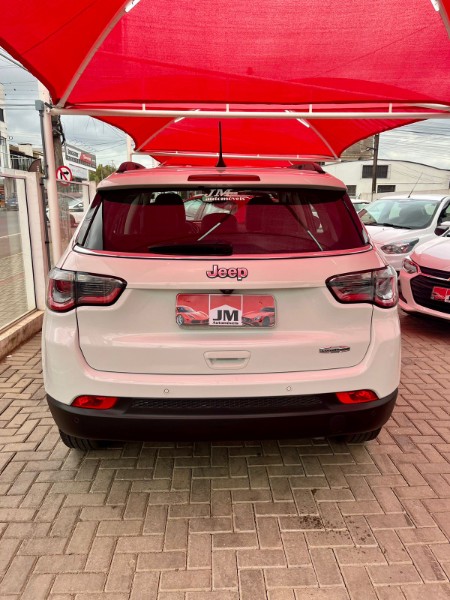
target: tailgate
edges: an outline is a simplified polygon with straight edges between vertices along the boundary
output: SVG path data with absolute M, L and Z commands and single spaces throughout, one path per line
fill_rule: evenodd
M 106 307 L 82 307 L 77 309 L 80 348 L 88 364 L 95 370 L 130 373 L 167 374 L 262 373 L 273 372 L 310 371 L 351 367 L 361 362 L 369 346 L 371 334 L 372 304 L 343 305 L 337 302 L 326 287 L 326 280 L 329 276 L 356 270 L 353 256 L 343 256 L 324 259 L 320 257 L 296 259 L 220 260 L 218 267 L 233 273 L 235 269 L 246 269 L 248 274 L 245 278 L 210 278 L 205 274 L 212 271 L 217 260 L 181 260 L 159 259 L 140 260 L 106 257 L 101 259 L 101 271 L 94 269 L 94 261 L 99 261 L 98 257 L 83 256 L 72 253 L 70 263 L 63 268 L 120 276 L 127 281 L 127 288 L 114 306 Z M 211 304 L 216 309 L 224 308 L 221 316 L 229 320 L 238 303 L 243 310 L 236 323 L 211 324 Z M 359 254 L 358 266 L 365 263 L 361 270 L 380 267 L 374 253 Z M 196 310 L 195 322 L 181 323 L 179 307 L 189 305 Z M 263 323 L 265 314 L 258 306 L 270 315 Z M 344 351 L 331 351 L 337 347 L 344 347 Z M 246 325 L 240 325 L 247 314 Z

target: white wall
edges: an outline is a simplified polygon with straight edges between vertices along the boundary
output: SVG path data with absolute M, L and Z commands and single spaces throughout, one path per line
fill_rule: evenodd
M 395 193 L 410 193 L 413 188 L 415 192 L 420 191 L 436 192 L 443 191 L 449 194 L 450 171 L 407 161 L 383 160 L 378 160 L 378 165 L 388 165 L 388 178 L 377 178 L 377 185 L 395 185 Z M 355 197 L 363 199 L 371 199 L 372 178 L 362 178 L 363 165 L 372 165 L 372 160 L 364 160 L 323 165 L 324 170 L 340 179 L 347 185 L 356 185 L 356 193 Z M 375 194 L 374 198 L 379 197 L 381 194 Z

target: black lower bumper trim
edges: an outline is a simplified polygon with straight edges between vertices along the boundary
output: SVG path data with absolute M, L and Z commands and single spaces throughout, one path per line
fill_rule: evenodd
M 153 399 L 121 398 L 113 409 L 105 410 L 82 409 L 61 403 L 47 395 L 48 404 L 57 426 L 68 435 L 88 439 L 118 441 L 138 441 L 218 439 L 234 439 L 299 437 L 328 436 L 368 432 L 380 428 L 389 418 L 393 410 L 397 395 L 396 390 L 386 397 L 373 402 L 354 405 L 344 405 L 339 403 L 332 394 L 278 397 L 272 398 L 274 407 L 270 406 L 265 397 L 263 408 L 249 407 L 250 398 L 245 398 L 244 408 L 237 409 L 234 405 L 237 399 L 221 399 L 228 407 L 209 407 L 186 409 L 184 398 L 177 409 L 174 399 L 174 409 L 157 408 L 159 399 Z M 282 398 L 297 398 L 297 403 L 287 402 L 281 408 Z

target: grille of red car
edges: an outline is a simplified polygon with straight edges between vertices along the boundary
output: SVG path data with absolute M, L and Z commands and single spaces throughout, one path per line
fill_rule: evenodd
M 420 267 L 420 270 L 425 274 L 430 275 L 434 277 L 446 280 L 450 280 L 450 271 L 449 271 L 434 269 L 426 267 Z

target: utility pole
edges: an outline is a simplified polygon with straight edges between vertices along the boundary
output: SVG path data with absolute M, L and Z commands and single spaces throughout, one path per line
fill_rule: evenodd
M 52 245 L 53 263 L 56 264 L 62 253 L 62 248 L 58 197 L 56 177 L 55 154 L 53 148 L 53 142 L 54 140 L 51 119 L 48 109 L 50 102 L 49 92 L 43 85 L 39 83 L 39 95 L 40 99 L 36 102 L 36 107 L 40 114 L 41 118 L 41 130 L 43 142 L 44 160 L 44 169 L 48 202 L 51 239 Z
M 133 143 L 132 138 L 128 135 L 126 136 L 127 148 L 127 161 L 132 161 L 133 147 Z
M 373 201 L 373 197 L 376 192 L 377 186 L 377 164 L 378 160 L 379 142 L 379 134 L 375 134 L 374 139 L 373 155 L 372 178 L 372 184 L 371 201 Z
M 55 161 L 56 168 L 64 166 L 62 146 L 62 143 L 65 142 L 65 138 L 62 126 L 61 119 L 59 115 L 51 115 L 52 131 L 54 149 Z

